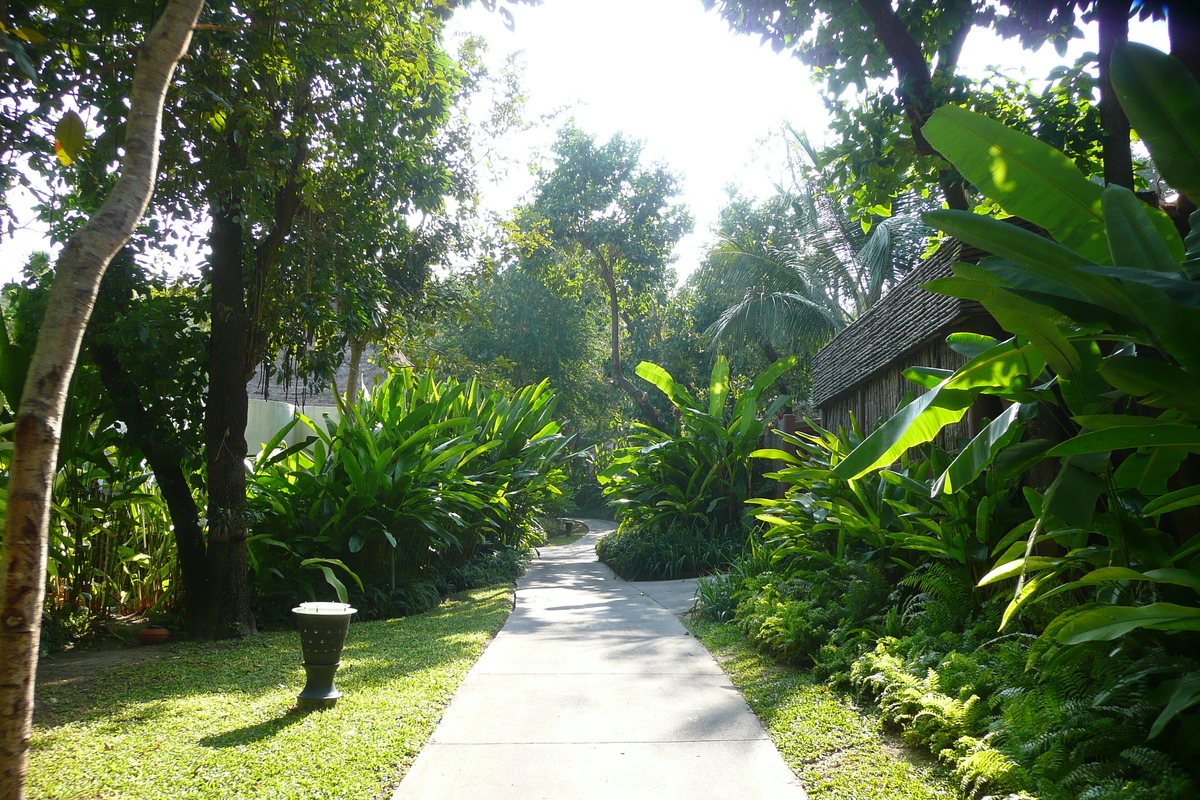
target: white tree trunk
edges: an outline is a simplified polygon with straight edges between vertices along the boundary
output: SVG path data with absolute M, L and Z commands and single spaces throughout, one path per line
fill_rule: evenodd
M 34 687 L 45 584 L 47 537 L 52 487 L 66 397 L 81 342 L 105 268 L 130 235 L 148 204 L 155 183 L 163 103 L 176 64 L 187 48 L 204 0 L 171 0 L 137 53 L 120 177 L 106 201 L 85 226 L 68 241 L 57 262 L 51 293 L 28 373 L 16 421 L 15 450 L 10 473 L 3 559 L 0 569 L 4 592 L 0 609 L 0 771 L 0 800 L 21 800 L 24 796 L 32 722 Z

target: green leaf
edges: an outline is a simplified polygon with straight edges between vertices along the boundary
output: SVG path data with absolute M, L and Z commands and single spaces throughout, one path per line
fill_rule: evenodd
M 1168 184 L 1186 195 L 1195 202 L 1200 203 L 1200 87 L 1187 69 L 1176 59 L 1149 46 L 1130 42 L 1116 45 L 1111 57 L 1111 75 L 1116 94 L 1131 123 L 1150 151 L 1156 166 Z
M 932 489 L 932 495 L 949 494 L 970 483 L 991 463 L 998 451 L 1018 437 L 1022 431 L 1021 427 L 1014 426 L 1022 410 L 1021 404 L 1013 404 L 981 430 L 962 451 L 936 481 Z
M 953 268 L 956 277 L 936 280 L 923 285 L 929 290 L 980 302 L 1005 330 L 1027 339 L 1037 347 L 1055 373 L 1068 377 L 1077 376 L 1081 367 L 1080 356 L 1076 349 L 1060 329 L 1056 320 L 1063 320 L 1062 315 L 1052 309 L 1006 290 L 995 273 L 984 266 L 957 262 Z
M 906 369 L 902 372 L 903 377 L 911 382 L 928 389 L 934 388 L 952 375 L 953 370 L 917 366 Z
M 967 358 L 972 359 L 1000 343 L 996 338 L 982 334 L 966 332 L 956 332 L 947 336 L 946 343 L 951 350 Z
M 1060 643 L 1070 645 L 1090 641 L 1111 641 L 1139 628 L 1169 631 L 1176 630 L 1200 630 L 1200 608 L 1184 606 L 1170 603 L 1155 603 L 1145 606 L 1127 606 L 1105 605 L 1074 614 L 1055 630 L 1054 638 Z
M 771 459 L 784 461 L 791 464 L 800 465 L 803 463 L 793 454 L 780 449 L 768 448 L 764 449 L 758 449 L 751 452 L 749 457 L 756 458 Z
M 1171 424 L 1155 425 L 1129 425 L 1080 434 L 1050 450 L 1049 455 L 1063 457 L 1105 452 L 1114 450 L 1133 449 L 1148 447 L 1183 447 L 1192 450 L 1200 449 L 1200 429 L 1193 425 Z
M 879 467 L 888 465 L 910 448 L 932 440 L 944 426 L 959 421 L 973 402 L 973 394 L 961 391 L 957 392 L 944 390 L 944 384 L 929 391 L 904 407 L 877 429 L 833 469 L 839 477 L 850 479 L 856 478 Z
M 711 374 L 709 392 L 709 415 L 718 419 L 721 418 L 727 396 L 729 392 L 729 365 L 725 355 L 720 355 L 717 360 Z
M 683 387 L 676 383 L 672 376 L 664 369 L 658 365 L 650 362 L 641 362 L 635 371 L 638 376 L 648 381 L 662 391 L 678 409 L 697 408 L 699 404 Z
M 85 143 L 85 124 L 77 112 L 71 110 L 66 113 L 58 123 L 55 130 L 54 150 L 59 160 L 63 166 L 69 166 L 77 158 Z
M 1088 259 L 1050 239 L 1010 223 L 967 211 L 944 209 L 925 213 L 921 216 L 925 221 L 959 240 L 1016 263 L 1033 267 L 1049 267 L 1057 269 L 1068 269 L 1091 263 Z
M 1156 408 L 1178 409 L 1196 417 L 1200 417 L 1200 380 L 1176 366 L 1149 357 L 1116 355 L 1103 360 L 1098 369 L 1101 376 L 1112 386 L 1126 393 L 1139 398 L 1142 404 Z
M 1083 266 L 1078 269 L 1083 272 L 1147 285 L 1160 290 L 1174 302 L 1190 308 L 1200 308 L 1200 282 L 1191 279 L 1181 271 L 1167 272 L 1157 272 L 1139 268 L 1106 266 Z
M 757 376 L 752 385 L 750 395 L 755 398 L 752 402 L 757 402 L 757 397 L 787 372 L 796 366 L 799 360 L 799 356 L 790 356 L 777 361 Z
M 16 412 L 20 403 L 31 354 L 10 342 L 6 321 L 2 312 L 0 312 L 0 391 L 4 396 L 11 411 Z
M 1168 491 L 1167 481 L 1178 472 L 1180 467 L 1188 454 L 1182 448 L 1151 448 L 1148 452 L 1136 452 L 1124 459 L 1112 475 L 1117 489 L 1133 489 L 1145 496 L 1163 495 Z
M 1096 264 L 1110 263 L 1101 210 L 1101 188 L 1089 181 L 1064 154 L 1046 144 L 981 115 L 956 106 L 943 106 L 935 111 L 922 130 L 927 140 L 973 184 L 1010 213 L 1045 228 L 1057 242 Z
M 335 589 L 339 602 L 348 602 L 348 597 L 346 587 L 336 576 L 330 566 L 337 566 L 346 572 L 356 583 L 361 591 L 364 585 L 358 575 L 347 567 L 340 559 L 324 558 L 309 558 L 301 561 L 299 566 L 307 568 L 316 568 L 321 570 L 330 586 Z
M 1169 722 L 1179 714 L 1200 703 L 1200 672 L 1190 672 L 1177 679 L 1164 682 L 1160 690 L 1171 692 L 1165 705 L 1151 727 L 1147 739 L 1153 739 L 1161 733 Z
M 1178 273 L 1184 256 L 1183 242 L 1170 219 L 1158 209 L 1152 209 L 1125 187 L 1113 184 L 1106 187 L 1102 194 L 1102 206 L 1107 236 L 1113 264 L 1124 267 L 1133 267 L 1157 272 Z M 1151 213 L 1160 216 L 1162 221 L 1156 222 Z
M 1168 513 L 1184 508 L 1200 505 L 1200 486 L 1190 486 L 1161 496 L 1146 504 L 1142 512 L 1144 516 L 1151 516 Z
M 1087 470 L 1081 468 L 1068 460 L 1064 462 L 1058 474 L 1047 491 L 1044 504 L 1044 514 L 1057 517 L 1072 526 L 1083 527 L 1089 523 L 1095 510 L 1096 502 L 1104 488 L 1104 483 L 1098 476 Z
M 1036 376 L 1045 368 L 1045 362 L 1030 344 L 1018 344 L 1011 340 L 987 349 L 957 370 L 951 377 L 904 407 L 857 446 L 833 471 L 840 477 L 850 479 L 890 463 L 911 447 L 932 440 L 944 426 L 960 420 L 980 390 L 1018 385 L 1018 381 L 1028 381 L 1030 375 Z
M 1061 559 L 1038 556 L 1031 556 L 1027 558 L 1020 558 L 998 566 L 990 571 L 979 581 L 978 586 L 983 586 L 1020 575 L 1060 566 Z

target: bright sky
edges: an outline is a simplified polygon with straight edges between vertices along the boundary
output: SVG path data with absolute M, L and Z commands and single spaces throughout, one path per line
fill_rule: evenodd
M 455 13 L 451 33 L 478 33 L 488 40 L 497 66 L 512 51 L 523 50 L 531 117 L 567 105 L 582 127 L 606 139 L 618 130 L 645 142 L 647 158 L 664 162 L 683 177 L 683 197 L 696 219 L 696 231 L 679 246 L 676 268 L 682 278 L 697 266 L 725 196 L 724 186 L 733 183 L 752 195 L 765 196 L 782 177 L 782 161 L 759 143 L 786 119 L 807 132 L 816 145 L 824 142 L 827 117 L 803 67 L 793 55 L 775 53 L 756 38 L 732 33 L 716 12 L 706 12 L 700 0 L 545 0 L 541 7 L 511 6 L 516 16 L 516 31 L 505 30 L 499 14 L 489 12 L 478 2 Z M 1049 48 L 1034 54 L 975 30 L 964 49 L 963 67 L 975 74 L 994 62 L 1006 67 L 1023 66 L 1031 76 L 1041 77 L 1062 60 Z M 11 242 L 0 242 L 0 282 L 17 274 L 31 251 L 46 248 L 42 232 L 33 224 Z M 525 170 L 516 167 L 507 180 L 486 190 L 485 206 L 501 213 L 511 208 L 533 184 Z M 558 121 L 511 142 L 511 156 L 524 164 L 537 151 L 548 152 Z M 1130 37 L 1167 50 L 1165 23 L 1145 25 L 1134 22 Z M 1066 61 L 1095 46 L 1093 40 L 1075 43 Z
M 545 0 L 542 6 L 510 5 L 516 17 L 515 32 L 506 30 L 500 17 L 477 4 L 455 14 L 452 30 L 483 35 L 498 63 L 512 51 L 523 50 L 531 113 L 543 113 L 566 104 L 583 128 L 606 138 L 619 130 L 646 143 L 646 155 L 669 166 L 683 177 L 683 198 L 696 218 L 695 232 L 678 247 L 676 269 L 682 279 L 696 267 L 712 237 L 710 232 L 725 198 L 724 187 L 732 183 L 750 195 L 766 196 L 783 177 L 781 157 L 759 143 L 786 119 L 807 133 L 815 145 L 823 144 L 828 117 L 804 67 L 794 55 L 775 52 L 756 37 L 733 33 L 717 12 L 706 12 L 700 0 Z M 1096 48 L 1094 28 L 1088 40 L 1076 41 L 1064 60 L 1049 47 L 1032 54 L 985 31 L 973 31 L 963 51 L 962 66 L 971 74 L 983 73 L 989 65 L 1027 69 L 1029 77 L 1043 77 L 1059 63 L 1073 63 L 1077 55 Z M 484 201 L 500 212 L 511 207 L 532 184 L 530 177 L 514 171 L 514 178 L 486 193 Z M 1168 49 L 1165 23 L 1145 25 L 1133 21 L 1130 38 Z M 552 143 L 557 122 L 540 136 L 543 152 Z

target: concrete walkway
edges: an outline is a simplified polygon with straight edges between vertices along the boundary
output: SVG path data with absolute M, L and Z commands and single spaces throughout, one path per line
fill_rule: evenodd
M 591 533 L 572 545 L 544 549 L 519 584 L 515 611 L 462 684 L 431 739 L 393 796 L 393 800 L 790 800 L 805 800 L 804 792 L 755 717 L 703 645 L 689 635 L 674 614 L 691 608 L 691 582 L 625 583 L 595 559 L 596 536 L 612 530 L 612 523 L 588 520 Z

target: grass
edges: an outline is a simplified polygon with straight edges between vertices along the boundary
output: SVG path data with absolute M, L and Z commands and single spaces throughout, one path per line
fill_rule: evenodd
M 28 792 L 30 800 L 81 800 L 253 798 L 387 798 L 429 737 L 451 696 L 511 609 L 511 588 L 499 586 L 459 594 L 427 614 L 393 620 L 352 624 L 336 682 L 344 696 L 333 709 L 302 714 L 293 710 L 295 697 L 304 683 L 297 632 L 277 632 L 234 643 L 184 643 L 164 648 L 164 656 L 123 665 L 79 684 L 39 688 Z
M 686 626 L 711 651 L 767 729 L 781 754 L 814 800 L 865 800 L 884 797 L 890 800 L 927 800 L 958 797 L 957 787 L 947 773 L 934 762 L 908 753 L 900 745 L 891 743 L 882 728 L 880 720 L 802 672 L 782 667 L 755 650 L 735 626 L 696 618 L 684 618 Z

